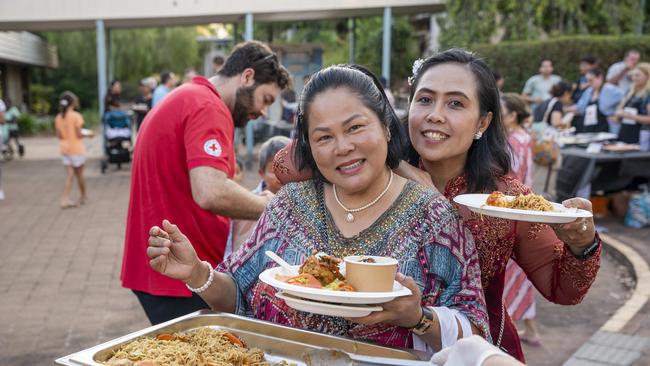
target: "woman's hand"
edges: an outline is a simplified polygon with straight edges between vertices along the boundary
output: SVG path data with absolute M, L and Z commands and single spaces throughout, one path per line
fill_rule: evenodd
M 162 274 L 172 278 L 181 280 L 187 283 L 192 277 L 200 272 L 202 265 L 192 245 L 184 234 L 179 230 L 177 226 L 172 224 L 167 220 L 163 220 L 163 228 L 154 225 L 149 231 L 150 237 L 148 241 L 147 255 L 150 259 L 149 263 L 152 269 Z
M 474 335 L 470 337 L 461 339 L 452 346 L 448 347 L 433 355 L 430 361 L 433 365 L 446 366 L 472 366 L 476 365 L 485 366 L 491 365 L 512 366 L 523 365 L 489 343 L 478 335 Z
M 584 250 L 587 247 L 593 243 L 595 236 L 595 225 L 592 217 L 588 218 L 582 218 L 570 223 L 554 225 L 552 226 L 558 238 L 568 245 L 572 252 L 577 255 L 581 254 Z M 590 201 L 583 198 L 571 198 L 561 203 L 566 207 L 573 207 L 586 210 L 592 213 L 592 205 Z
M 436 193 L 438 190 L 433 183 L 430 175 L 425 171 L 415 167 L 411 165 L 405 161 L 400 161 L 399 166 L 393 170 L 395 174 L 407 179 L 414 181 L 434 190 Z
M 422 316 L 421 299 L 421 293 L 413 278 L 397 273 L 396 280 L 401 284 L 411 290 L 412 294 L 408 296 L 399 297 L 389 302 L 381 304 L 383 311 L 374 312 L 367 316 L 359 318 L 349 318 L 348 320 L 357 323 L 368 325 L 373 325 L 379 323 L 384 323 L 407 328 L 411 328 L 418 324 Z

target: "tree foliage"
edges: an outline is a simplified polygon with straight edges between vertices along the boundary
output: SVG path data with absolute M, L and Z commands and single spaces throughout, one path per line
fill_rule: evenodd
M 348 19 L 336 20 L 310 21 L 309 22 L 260 24 L 255 27 L 255 38 L 271 43 L 313 43 L 321 45 L 324 49 L 323 58 L 323 67 L 348 62 L 350 49 Z M 391 81 L 405 80 L 409 75 L 413 60 L 419 56 L 418 43 L 414 35 L 414 29 L 408 18 L 404 16 L 395 16 L 393 19 L 391 39 Z M 356 18 L 356 39 L 355 62 L 367 67 L 377 75 L 381 75 L 383 38 L 383 17 L 378 17 Z
M 484 1 L 478 0 L 449 0 L 447 3 L 448 15 L 440 21 L 442 29 L 441 41 L 442 47 L 461 46 L 505 40 L 527 40 L 564 35 L 579 34 L 600 34 L 617 35 L 629 33 L 642 33 L 645 24 L 649 24 L 650 2 L 645 2 L 645 9 L 639 9 L 643 1 L 637 0 L 531 0 L 527 1 L 507 0 Z
M 578 66 L 581 55 L 590 54 L 596 57 L 601 65 L 605 69 L 612 64 L 621 60 L 628 49 L 635 48 L 641 52 L 643 58 L 650 54 L 650 36 L 640 35 L 606 36 L 596 35 L 575 35 L 531 41 L 507 41 L 496 44 L 488 44 L 474 45 L 472 49 L 485 59 L 491 67 L 505 77 L 504 91 L 521 92 L 527 79 L 538 72 L 539 60 L 543 57 L 553 59 L 554 73 L 570 81 L 576 81 L 580 75 Z
M 172 28 L 157 28 L 126 30 L 111 30 L 107 43 L 111 51 L 112 69 L 113 73 L 112 78 L 123 82 L 126 96 L 133 96 L 139 80 L 166 70 L 174 72 L 182 76 L 185 69 L 198 66 L 200 61 L 199 46 L 196 40 L 197 32 L 195 27 L 174 27 Z M 79 96 L 83 108 L 97 106 L 97 80 L 96 39 L 95 32 L 49 32 L 41 34 L 47 41 L 58 48 L 59 67 L 45 72 L 36 71 L 33 79 L 37 83 L 52 86 L 51 102 L 56 106 L 56 99 L 63 90 L 70 90 Z
M 168 27 L 110 31 L 109 43 L 112 78 L 122 81 L 125 98 L 134 98 L 139 79 L 165 71 L 172 71 L 181 76 L 187 68 L 199 68 L 201 61 L 201 47 L 196 40 L 196 36 L 206 31 L 205 27 Z M 59 64 L 57 69 L 35 69 L 32 81 L 50 87 L 37 90 L 49 90 L 48 95 L 38 95 L 39 100 L 44 99 L 56 107 L 58 94 L 69 89 L 79 96 L 83 108 L 95 108 L 97 104 L 97 78 L 96 37 L 94 31 L 80 32 L 46 32 L 41 34 L 48 42 L 58 48 Z M 324 66 L 348 62 L 349 48 L 347 19 L 295 22 L 255 23 L 254 33 L 255 39 L 271 43 L 316 43 L 323 47 Z M 419 54 L 413 28 L 407 17 L 395 16 L 393 20 L 392 35 L 391 80 L 406 79 L 412 62 Z M 356 41 L 356 61 L 369 67 L 377 75 L 381 75 L 382 29 L 382 17 L 357 18 Z M 238 26 L 233 38 L 240 41 L 244 27 Z

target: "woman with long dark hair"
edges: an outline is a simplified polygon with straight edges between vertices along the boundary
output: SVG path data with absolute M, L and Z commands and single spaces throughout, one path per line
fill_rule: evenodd
M 410 96 L 411 103 L 408 118 L 409 134 L 412 145 L 411 164 L 421 166 L 431 177 L 434 184 L 451 201 L 461 193 L 483 193 L 498 190 L 508 195 L 528 194 L 530 189 L 509 175 L 510 163 L 497 88 L 487 65 L 480 58 L 469 52 L 455 49 L 438 54 L 423 61 L 414 71 Z M 575 304 L 580 302 L 595 279 L 600 262 L 600 241 L 596 235 L 593 220 L 589 219 L 552 227 L 544 224 L 513 221 L 489 217 L 481 217 L 462 206 L 456 205 L 476 241 L 481 263 L 482 280 L 489 312 L 492 337 L 496 345 L 503 347 L 512 355 L 523 361 L 523 355 L 516 330 L 506 312 L 502 299 L 506 264 L 511 257 L 521 266 L 540 293 L 550 301 L 561 304 Z M 575 198 L 564 202 L 565 206 L 592 210 L 588 200 Z

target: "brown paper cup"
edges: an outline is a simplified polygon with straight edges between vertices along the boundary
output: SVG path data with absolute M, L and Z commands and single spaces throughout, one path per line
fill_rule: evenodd
M 392 292 L 394 280 L 396 275 L 398 263 L 396 259 L 388 257 L 372 256 L 349 256 L 344 258 L 346 272 L 345 276 L 347 282 L 355 288 L 359 292 Z M 375 263 L 364 262 L 361 260 L 371 258 Z

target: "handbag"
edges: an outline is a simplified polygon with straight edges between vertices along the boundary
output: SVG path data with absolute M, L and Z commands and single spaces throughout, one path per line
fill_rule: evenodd
M 548 101 L 545 113 L 543 115 L 541 121 L 536 121 L 530 131 L 533 141 L 532 154 L 533 152 L 533 161 L 537 164 L 543 166 L 551 166 L 556 162 L 560 155 L 560 147 L 555 140 L 555 134 L 546 121 L 547 120 L 553 106 L 557 100 L 557 98 L 553 98 Z

